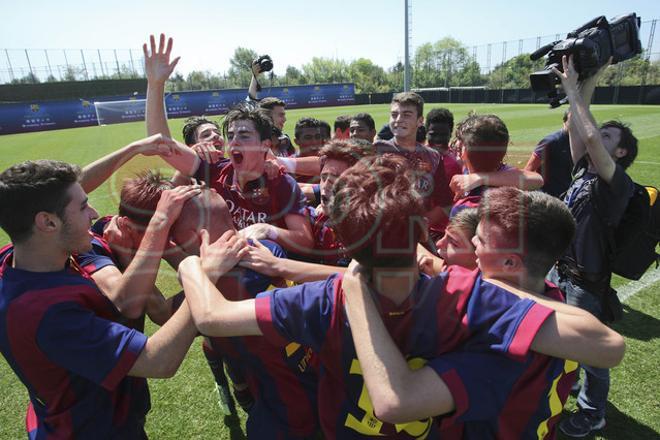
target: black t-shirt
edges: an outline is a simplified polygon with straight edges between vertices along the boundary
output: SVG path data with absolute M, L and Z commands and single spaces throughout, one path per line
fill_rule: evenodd
M 534 155 L 541 159 L 541 166 L 539 171 L 544 180 L 542 191 L 555 197 L 560 197 L 568 188 L 572 182 L 571 170 L 573 166 L 571 156 L 568 131 L 559 130 L 548 135 L 539 142 L 534 151 Z
M 599 216 L 599 212 L 607 215 L 612 225 L 616 225 L 620 221 L 634 191 L 634 186 L 632 181 L 621 166 L 617 165 L 612 181 L 608 184 L 596 174 L 588 172 L 588 164 L 585 156 L 576 165 L 574 171 L 574 179 L 569 188 L 564 199 L 576 222 L 576 231 L 575 236 L 565 256 L 577 263 L 577 268 L 582 272 L 588 274 L 602 274 L 611 272 L 607 260 L 607 250 L 605 246 L 605 238 L 604 222 Z M 595 208 L 596 203 L 598 207 L 598 213 Z

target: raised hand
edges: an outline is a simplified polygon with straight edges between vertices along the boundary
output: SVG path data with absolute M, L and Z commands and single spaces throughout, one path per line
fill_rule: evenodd
M 147 44 L 143 44 L 143 50 L 145 62 L 145 72 L 149 82 L 165 82 L 171 74 L 179 61 L 180 57 L 177 57 L 170 62 L 170 58 L 173 42 L 172 38 L 167 39 L 167 45 L 165 45 L 165 35 L 160 33 L 160 37 L 158 49 L 156 49 L 155 37 L 150 34 L 150 51 L 148 51 Z
M 165 224 L 171 226 L 178 218 L 186 201 L 201 193 L 202 187 L 201 185 L 186 185 L 163 191 L 158 202 L 154 216 Z
M 573 61 L 573 57 L 571 56 L 568 57 L 564 55 L 562 59 L 563 72 L 560 72 L 556 67 L 552 67 L 553 72 L 559 77 L 562 83 L 562 87 L 567 95 L 571 92 L 578 92 L 578 81 L 579 75 L 575 68 Z
M 210 241 L 208 231 L 202 229 L 200 233 L 201 242 L 200 251 L 200 255 L 205 273 L 213 283 L 217 282 L 218 278 L 224 275 L 235 266 L 247 254 L 248 250 L 247 242 L 243 239 L 233 230 L 226 231 L 219 239 L 212 243 Z

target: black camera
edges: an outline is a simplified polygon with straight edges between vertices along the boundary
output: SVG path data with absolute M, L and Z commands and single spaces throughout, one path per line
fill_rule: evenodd
M 261 73 L 268 72 L 272 70 L 273 68 L 273 62 L 270 56 L 268 55 L 261 55 L 252 62 L 253 67 L 255 64 L 259 66 L 260 72 Z
M 547 93 L 552 108 L 557 107 L 564 102 L 558 95 L 556 87 L 562 82 L 552 71 L 552 66 L 563 72 L 562 57 L 572 55 L 575 68 L 581 81 L 594 75 L 612 57 L 612 64 L 629 59 L 642 52 L 642 47 L 639 38 L 639 30 L 641 19 L 634 13 L 613 18 L 610 23 L 604 16 L 597 17 L 574 31 L 569 32 L 566 39 L 553 42 L 539 49 L 530 55 L 531 60 L 536 60 L 547 54 L 545 69 L 530 74 L 531 87 L 534 92 Z

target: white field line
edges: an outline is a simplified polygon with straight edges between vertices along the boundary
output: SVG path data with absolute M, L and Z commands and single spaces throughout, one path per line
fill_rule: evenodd
M 627 301 L 630 298 L 642 290 L 654 284 L 660 280 L 660 270 L 653 268 L 642 276 L 643 277 L 636 281 L 631 281 L 622 287 L 618 289 L 617 293 L 619 298 L 622 303 Z

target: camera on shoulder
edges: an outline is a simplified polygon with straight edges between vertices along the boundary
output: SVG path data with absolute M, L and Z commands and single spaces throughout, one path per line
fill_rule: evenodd
M 642 47 L 639 38 L 639 30 L 641 19 L 634 13 L 625 15 L 618 16 L 608 21 L 605 16 L 595 18 L 567 35 L 566 39 L 553 42 L 540 48 L 529 56 L 532 60 L 536 60 L 547 54 L 546 64 L 543 70 L 535 72 L 530 75 L 531 87 L 534 92 L 547 94 L 552 108 L 557 107 L 563 103 L 562 99 L 557 92 L 557 87 L 562 81 L 552 72 L 552 66 L 563 72 L 562 57 L 572 55 L 575 68 L 581 81 L 592 76 L 613 57 L 612 64 L 629 59 L 642 52 Z

